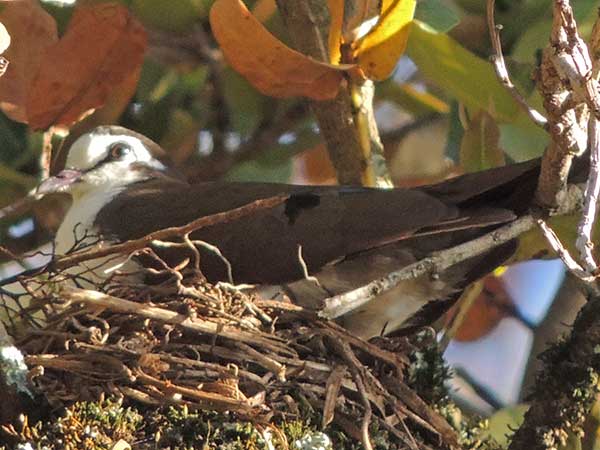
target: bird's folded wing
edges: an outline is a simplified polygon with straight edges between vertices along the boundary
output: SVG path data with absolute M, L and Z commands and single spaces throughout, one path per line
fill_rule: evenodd
M 346 187 L 299 186 L 253 183 L 208 183 L 189 185 L 181 183 L 143 182 L 120 194 L 98 214 L 96 223 L 103 232 L 121 241 L 140 237 L 158 229 L 186 224 L 198 218 L 240 207 L 256 200 L 287 194 L 286 202 L 274 208 L 259 210 L 240 219 L 200 229 L 192 236 L 217 246 L 233 266 L 234 282 L 239 283 L 280 283 L 302 278 L 304 273 L 299 256 L 299 249 L 309 272 L 316 273 L 326 265 L 350 255 L 410 238 L 412 248 L 422 248 L 421 254 L 449 246 L 481 233 L 487 227 L 507 222 L 516 217 L 505 200 L 517 191 L 535 182 L 535 176 L 529 176 L 538 168 L 534 162 L 494 170 L 489 173 L 470 174 L 441 184 L 415 189 L 393 189 L 387 190 Z M 202 269 L 210 280 L 226 279 L 226 268 L 222 260 L 207 252 L 203 256 Z M 527 187 L 525 196 L 531 197 L 534 188 Z M 419 238 L 418 245 L 413 245 L 418 234 L 431 235 Z M 494 207 L 494 199 L 500 207 Z

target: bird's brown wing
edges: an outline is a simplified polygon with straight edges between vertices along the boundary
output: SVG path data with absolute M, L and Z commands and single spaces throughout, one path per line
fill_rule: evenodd
M 114 236 L 120 241 L 139 237 L 161 228 L 182 225 L 200 217 L 230 210 L 250 203 L 255 200 L 283 194 L 289 196 L 283 205 L 258 211 L 241 219 L 208 227 L 198 231 L 192 236 L 217 246 L 233 266 L 234 282 L 239 283 L 281 283 L 302 277 L 303 273 L 298 257 L 298 247 L 302 246 L 302 255 L 311 273 L 316 273 L 325 265 L 355 253 L 407 239 L 420 233 L 428 234 L 420 239 L 410 238 L 412 251 L 422 254 L 455 244 L 479 233 L 482 227 L 503 223 L 515 217 L 505 200 L 526 185 L 523 180 L 536 179 L 529 173 L 536 170 L 536 164 L 529 163 L 492 170 L 488 173 L 468 175 L 443 183 L 418 189 L 395 189 L 387 190 L 347 187 L 294 186 L 277 184 L 243 183 L 205 183 L 192 186 L 177 182 L 151 181 L 139 183 L 118 196 L 99 213 L 96 223 L 105 235 Z M 210 280 L 225 280 L 226 269 L 221 259 L 207 253 L 203 258 L 202 269 Z M 505 208 L 494 208 L 494 200 Z M 487 200 L 483 206 L 481 198 Z
M 144 182 L 119 195 L 99 213 L 96 223 L 105 236 L 114 236 L 120 241 L 140 237 L 157 229 L 185 224 L 197 218 L 233 209 L 250 203 L 255 200 L 283 194 L 289 196 L 284 203 L 276 207 L 257 211 L 250 216 L 198 230 L 193 236 L 217 246 L 234 267 L 234 282 L 278 283 L 302 277 L 302 270 L 298 258 L 298 246 L 302 247 L 303 258 L 311 272 L 319 270 L 322 266 L 347 255 L 410 236 L 417 230 L 459 218 L 459 209 L 419 190 L 385 190 L 339 187 L 304 187 L 272 184 L 238 183 L 209 183 L 190 186 L 175 183 L 165 186 L 164 182 Z M 208 254 L 204 257 L 202 268 L 209 279 L 224 279 L 225 267 L 220 259 Z

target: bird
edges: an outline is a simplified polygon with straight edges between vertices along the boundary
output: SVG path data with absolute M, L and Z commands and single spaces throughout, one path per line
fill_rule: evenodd
M 108 243 L 117 243 L 142 237 L 153 231 L 186 224 L 196 219 L 247 205 L 257 200 L 283 196 L 284 201 L 272 207 L 257 210 L 246 216 L 198 229 L 191 238 L 212 244 L 223 256 L 201 248 L 201 271 L 210 282 L 226 281 L 230 274 L 235 283 L 279 286 L 292 302 L 318 310 L 326 298 L 349 291 L 419 260 L 435 251 L 451 247 L 482 235 L 526 213 L 533 199 L 539 168 L 539 159 L 457 177 L 437 184 L 412 188 L 381 189 L 356 186 L 314 186 L 216 181 L 189 183 L 176 174 L 161 158 L 165 153 L 158 144 L 139 133 L 117 125 L 104 125 L 81 135 L 67 151 L 65 168 L 40 183 L 36 191 L 41 195 L 60 192 L 70 194 L 72 202 L 55 236 L 55 255 L 66 255 L 79 245 L 93 239 Z M 339 319 L 349 331 L 366 339 L 390 333 L 417 329 L 432 322 L 450 307 L 467 285 L 503 264 L 515 252 L 516 242 L 511 241 L 460 263 L 438 274 L 404 281 L 394 288 Z M 109 276 L 103 271 L 94 271 L 100 279 Z

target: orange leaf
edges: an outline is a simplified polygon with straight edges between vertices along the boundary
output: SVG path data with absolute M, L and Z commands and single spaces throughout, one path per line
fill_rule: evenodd
M 468 311 L 462 323 L 454 337 L 454 340 L 462 342 L 469 342 L 477 340 L 490 333 L 498 324 L 503 318 L 512 316 L 515 309 L 513 302 L 506 290 L 500 277 L 490 275 L 484 279 L 484 288 L 471 307 Z
M 344 16 L 344 0 L 328 0 L 328 5 L 330 16 L 330 22 L 328 40 L 329 61 L 333 64 L 339 64 L 341 60 L 341 52 L 342 36 Z
M 257 0 L 252 9 L 252 13 L 256 18 L 256 19 L 262 23 L 266 22 L 273 16 L 277 9 L 277 4 L 276 6 L 275 0 Z
M 6 72 L 0 79 L 0 108 L 7 116 L 16 121 L 27 123 L 26 103 L 30 85 L 39 68 L 42 57 L 46 49 L 58 40 L 55 20 L 41 8 L 37 1 L 30 0 L 1 1 L 0 20 L 6 28 L 12 39 L 12 43 L 3 56 L 10 62 Z
M 294 172 L 295 182 L 306 184 L 327 185 L 332 185 L 337 184 L 336 172 L 331 162 L 324 144 L 320 143 L 313 147 L 303 151 L 294 158 Z
M 210 21 L 213 33 L 230 65 L 260 91 L 266 95 L 278 97 L 304 96 L 317 100 L 323 100 L 335 98 L 343 77 L 343 72 L 352 66 L 336 66 L 316 61 L 288 47 L 269 32 L 248 10 L 242 0 L 216 0 L 210 12 Z
M 42 68 L 34 80 L 28 98 L 27 109 L 30 126 L 35 129 L 44 129 L 52 125 L 69 125 L 76 121 L 87 111 L 100 107 L 105 103 L 111 92 L 141 66 L 146 45 L 146 34 L 142 25 L 132 17 L 126 8 L 116 3 L 101 3 L 77 8 L 62 39 L 47 51 L 42 61 Z
M 381 14 L 376 26 L 363 38 L 357 43 L 356 52 L 359 66 L 368 78 L 376 80 L 386 79 L 392 72 L 398 60 L 405 50 L 410 29 L 409 25 L 412 21 L 416 5 L 416 0 L 382 0 Z

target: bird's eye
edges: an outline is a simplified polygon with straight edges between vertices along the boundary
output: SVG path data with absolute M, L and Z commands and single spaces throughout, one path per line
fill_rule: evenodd
M 111 145 L 109 149 L 109 154 L 111 159 L 121 159 L 130 153 L 132 149 L 127 143 L 122 142 L 118 142 Z

